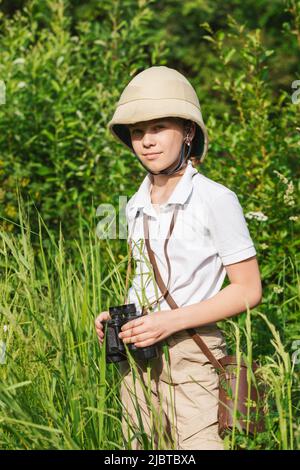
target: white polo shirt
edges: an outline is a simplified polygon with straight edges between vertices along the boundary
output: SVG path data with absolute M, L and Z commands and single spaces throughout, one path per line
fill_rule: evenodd
M 143 222 L 143 211 L 149 215 L 149 241 L 156 258 L 157 264 L 165 284 L 167 285 L 167 264 L 164 253 L 164 244 L 169 228 L 175 205 L 177 203 L 179 209 L 173 232 L 169 240 L 167 250 L 171 266 L 170 293 L 180 308 L 213 297 L 221 288 L 227 273 L 224 266 L 241 261 L 256 255 L 256 250 L 250 235 L 243 211 L 236 194 L 225 186 L 210 179 L 202 174 L 189 161 L 185 171 L 165 204 L 152 205 L 150 193 L 151 185 L 150 173 L 147 174 L 138 190 L 127 203 L 126 212 L 128 235 L 133 240 L 133 255 L 136 261 L 136 270 L 131 287 L 128 292 L 127 302 L 136 304 L 137 310 L 140 314 L 142 305 L 146 304 L 145 297 L 151 303 L 162 295 L 156 283 L 144 241 Z M 164 298 L 153 306 L 152 311 L 171 309 Z M 155 206 L 159 207 L 159 213 L 155 210 Z

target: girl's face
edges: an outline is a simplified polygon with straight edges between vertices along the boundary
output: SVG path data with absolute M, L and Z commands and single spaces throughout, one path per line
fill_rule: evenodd
M 187 134 L 182 121 L 170 118 L 161 118 L 135 123 L 128 126 L 130 132 L 133 149 L 142 162 L 153 171 L 159 171 L 167 167 L 176 161 L 180 152 L 182 143 Z M 190 141 L 194 135 L 190 133 Z

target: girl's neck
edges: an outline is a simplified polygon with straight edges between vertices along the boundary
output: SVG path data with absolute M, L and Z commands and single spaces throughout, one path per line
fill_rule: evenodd
M 159 192 L 164 192 L 174 188 L 179 180 L 185 172 L 187 165 L 187 163 L 184 168 L 172 175 L 154 175 L 150 174 L 151 184 L 152 182 L 151 188 L 156 191 Z

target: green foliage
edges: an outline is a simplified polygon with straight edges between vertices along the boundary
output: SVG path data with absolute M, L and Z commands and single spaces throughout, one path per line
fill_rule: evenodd
M 142 6 L 136 10 L 132 9 L 133 2 L 115 2 L 102 4 L 103 21 L 94 23 L 83 20 L 78 22 L 73 33 L 71 25 L 71 20 L 66 11 L 66 2 L 60 0 L 43 2 L 32 1 L 12 18 L 1 16 L 0 78 L 6 83 L 6 104 L 0 108 L 0 129 L 1 199 L 5 208 L 3 215 L 10 219 L 16 219 L 15 186 L 17 182 L 26 189 L 30 206 L 35 202 L 50 226 L 67 218 L 66 231 L 70 234 L 76 230 L 74 223 L 79 207 L 85 215 L 90 212 L 93 197 L 100 202 L 111 201 L 110 195 L 115 194 L 112 203 L 117 199 L 115 188 L 126 191 L 131 187 L 129 175 L 130 156 L 119 151 L 116 156 L 116 143 L 108 136 L 106 126 L 122 88 L 130 76 L 138 70 L 147 66 L 148 59 L 155 60 L 159 50 L 159 44 L 148 54 L 147 45 L 155 42 L 156 33 L 150 26 L 153 20 L 153 14 L 148 6 Z M 6 222 L 4 228 L 13 229 Z
M 0 107 L 0 169 L 2 217 L 16 221 L 16 183 L 23 187 L 31 209 L 36 204 L 51 229 L 55 231 L 60 220 L 67 235 L 75 233 L 78 208 L 86 218 L 100 202 L 110 202 L 117 207 L 119 191 L 128 196 L 133 194 L 144 173 L 132 156 L 108 135 L 106 127 L 122 90 L 132 76 L 148 66 L 162 64 L 177 68 L 190 78 L 199 95 L 211 143 L 210 152 L 205 165 L 211 174 L 240 188 L 240 181 L 233 181 L 233 175 L 242 180 L 241 197 L 256 189 L 259 198 L 262 185 L 272 194 L 274 183 L 273 168 L 280 170 L 288 177 L 296 171 L 296 157 L 299 133 L 296 129 L 298 106 L 290 104 L 291 82 L 297 78 L 295 60 L 299 44 L 299 2 L 269 2 L 262 0 L 250 9 L 251 1 L 231 3 L 202 1 L 176 2 L 168 0 L 162 4 L 154 0 L 146 2 L 133 0 L 111 2 L 48 0 L 44 2 L 30 0 L 13 4 L 4 2 L 0 14 L 0 79 L 6 83 L 6 104 Z M 13 231 L 13 225 L 2 218 L 2 228 Z M 226 158 L 226 166 L 220 165 L 220 158 Z M 279 29 L 283 40 L 278 45 Z M 235 16 L 228 16 L 233 7 Z

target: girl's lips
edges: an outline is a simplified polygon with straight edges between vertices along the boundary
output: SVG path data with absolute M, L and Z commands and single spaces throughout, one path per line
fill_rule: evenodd
M 160 154 L 161 156 L 161 153 L 157 153 L 153 154 L 155 153 L 147 155 L 146 154 L 146 158 L 149 160 L 153 160 L 159 157 Z

